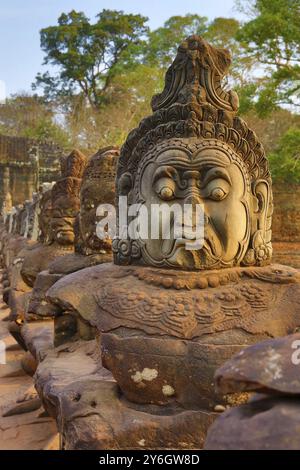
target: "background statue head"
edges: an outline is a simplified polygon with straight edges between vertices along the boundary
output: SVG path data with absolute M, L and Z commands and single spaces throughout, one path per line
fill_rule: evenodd
M 24 223 L 24 217 L 26 216 L 25 209 L 23 204 L 20 204 L 16 206 L 16 211 L 14 217 L 13 233 L 17 234 L 18 235 L 23 235 L 22 231 L 25 226 Z
M 74 234 L 74 224 L 76 216 L 79 212 L 80 206 L 79 192 L 81 183 L 81 179 L 86 163 L 86 158 L 82 153 L 77 150 L 73 150 L 69 156 L 62 159 L 62 178 L 53 185 L 52 192 L 52 213 L 51 226 L 54 240 L 61 245 L 73 245 L 75 237 Z
M 39 235 L 38 240 L 42 243 L 46 244 L 50 244 L 53 242 L 53 238 L 51 226 L 52 210 L 52 195 L 51 188 L 42 188 L 40 196 L 38 213 L 38 217 Z
M 29 214 L 29 212 L 30 200 L 25 200 L 22 211 L 21 218 L 20 234 L 26 238 L 27 238 L 28 234 Z
M 79 237 L 79 242 L 77 250 L 85 254 L 88 254 L 111 251 L 112 240 L 108 238 L 102 241 L 96 234 L 96 226 L 97 218 L 96 213 L 97 209 L 100 204 L 110 204 L 114 205 L 115 199 L 115 179 L 117 163 L 120 151 L 118 147 L 107 147 L 100 150 L 89 159 L 83 175 L 80 191 L 80 209 L 78 221 Z
M 36 241 L 38 237 L 38 216 L 39 206 L 40 196 L 39 192 L 34 192 L 32 196 L 28 210 L 28 226 L 27 237 L 32 240 Z
M 78 178 L 82 178 L 86 163 L 86 157 L 83 153 L 76 149 L 75 149 L 68 155 L 62 157 L 60 161 L 61 167 L 61 177 L 64 178 L 71 177 Z
M 254 133 L 241 118 L 237 117 L 238 98 L 235 92 L 222 90 L 221 82 L 231 63 L 228 50 L 214 48 L 199 36 L 192 36 L 182 43 L 175 59 L 167 72 L 164 91 L 152 99 L 153 114 L 142 121 L 137 129 L 131 132 L 122 148 L 117 173 L 117 195 L 128 196 L 128 204 L 141 204 L 150 209 L 151 204 L 184 205 L 189 204 L 193 207 L 200 203 L 204 213 L 204 243 L 200 249 L 186 249 L 189 227 L 185 227 L 183 238 L 160 239 L 141 238 L 137 240 L 119 239 L 114 241 L 115 262 L 119 264 L 137 262 L 158 266 L 180 267 L 186 269 L 203 269 L 247 265 L 264 265 L 270 262 L 272 252 L 271 239 L 272 193 L 268 163 L 262 146 Z

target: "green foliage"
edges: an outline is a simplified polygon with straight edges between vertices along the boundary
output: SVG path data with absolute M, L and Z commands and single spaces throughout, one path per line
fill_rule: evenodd
M 215 47 L 226 48 L 230 49 L 232 54 L 234 55 L 234 52 L 238 52 L 239 46 L 238 42 L 236 41 L 235 37 L 239 29 L 240 25 L 238 20 L 234 18 L 229 18 L 217 17 L 208 25 L 207 29 L 204 33 L 205 38 L 215 46 Z
M 41 140 L 50 140 L 55 142 L 59 145 L 64 148 L 69 145 L 69 139 L 68 134 L 60 125 L 55 122 L 54 113 L 51 107 L 46 103 L 42 97 L 35 95 L 22 94 L 13 96 L 7 100 L 5 104 L 0 105 L 0 133 L 5 135 L 26 137 Z
M 138 125 L 141 119 L 151 113 L 150 103 L 152 96 L 162 90 L 164 79 L 164 70 L 157 68 L 153 68 L 144 64 L 140 64 L 130 71 L 119 75 L 113 79 L 109 94 L 107 96 L 106 104 L 96 109 L 86 106 L 84 100 L 78 98 L 73 100 L 72 105 L 72 112 L 68 112 L 66 116 L 69 131 L 71 135 L 71 140 L 74 146 L 89 150 L 91 152 L 108 145 L 122 145 L 126 137 L 130 130 Z
M 256 132 L 270 156 L 273 178 L 279 181 L 300 181 L 299 154 L 299 118 L 288 109 L 283 109 L 281 105 L 299 105 L 300 78 L 300 0 L 235 0 L 242 5 L 248 18 L 242 25 L 237 19 L 218 17 L 210 21 L 205 17 L 194 14 L 170 17 L 160 28 L 150 32 L 146 18 L 140 15 L 128 15 L 121 11 L 103 10 L 93 22 L 81 12 L 74 11 L 61 15 L 56 26 L 51 26 L 41 31 L 41 47 L 45 54 L 45 64 L 57 71 L 56 76 L 47 73 L 38 75 L 35 86 L 43 86 L 44 94 L 34 113 L 27 101 L 29 112 L 21 118 L 16 101 L 11 109 L 11 114 L 6 120 L 6 129 L 33 137 L 48 138 L 61 142 L 65 141 L 90 153 L 101 147 L 123 143 L 129 131 L 138 125 L 141 119 L 150 113 L 150 103 L 152 96 L 163 89 L 165 71 L 175 57 L 179 43 L 189 35 L 200 34 L 213 45 L 230 49 L 233 59 L 229 78 L 223 85 L 238 92 L 240 100 L 239 112 Z M 64 113 L 62 124 L 58 125 L 53 116 Z M 2 122 L 0 108 L 0 131 Z
M 256 111 L 262 116 L 266 116 L 273 111 L 279 104 L 292 104 L 300 107 L 300 0 L 257 0 L 252 3 L 252 11 L 253 19 L 245 23 L 241 29 L 237 32 L 236 37 L 243 47 L 247 56 L 252 57 L 256 64 L 258 80 Z M 250 2 L 245 0 L 242 4 Z
M 176 54 L 178 46 L 185 38 L 193 34 L 204 35 L 207 30 L 207 24 L 208 18 L 193 14 L 188 14 L 184 16 L 172 16 L 165 22 L 163 26 L 149 33 L 147 44 L 144 51 L 144 62 L 153 66 L 163 67 L 165 68 L 169 66 Z
M 91 106 L 99 106 L 103 101 L 112 79 L 118 71 L 135 61 L 137 53 L 137 47 L 143 43 L 143 37 L 149 29 L 145 26 L 146 18 L 139 15 L 125 14 L 121 11 L 104 10 L 97 15 L 97 22 L 93 23 L 81 12 L 73 11 L 67 14 L 63 13 L 59 18 L 57 26 L 51 26 L 41 30 L 41 47 L 45 54 L 44 64 L 58 67 L 58 76 L 53 76 L 48 72 L 37 76 L 35 86 L 43 86 L 45 95 L 51 99 L 58 96 L 74 96 L 80 91 Z
M 281 138 L 276 149 L 269 155 L 269 159 L 272 173 L 274 180 L 293 183 L 300 183 L 300 129 L 299 128 L 290 128 Z
M 255 109 L 255 105 L 254 100 L 257 91 L 257 87 L 256 83 L 252 82 L 251 82 L 235 86 L 235 91 L 238 93 L 240 105 L 239 106 L 239 114 L 244 115 L 248 113 L 250 111 Z

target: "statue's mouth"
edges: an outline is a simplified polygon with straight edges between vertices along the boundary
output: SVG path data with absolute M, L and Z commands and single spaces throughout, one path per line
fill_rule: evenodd
M 185 231 L 185 237 L 178 238 L 173 241 L 172 247 L 169 246 L 170 249 L 168 255 L 166 252 L 166 261 L 172 266 L 177 266 L 179 265 L 183 267 L 187 266 L 191 266 L 197 269 L 206 268 L 217 265 L 219 262 L 222 254 L 214 242 L 214 240 L 210 238 L 198 239 L 192 236 L 194 232 L 189 232 Z M 166 250 L 169 240 L 165 240 L 164 242 Z
M 63 243 L 73 243 L 74 239 L 74 231 L 71 229 L 67 228 L 63 228 L 56 231 L 56 238 L 58 242 Z
M 68 228 L 60 228 L 62 229 L 58 229 L 57 232 L 59 234 L 65 235 L 69 234 L 72 234 L 73 232 L 73 230 Z

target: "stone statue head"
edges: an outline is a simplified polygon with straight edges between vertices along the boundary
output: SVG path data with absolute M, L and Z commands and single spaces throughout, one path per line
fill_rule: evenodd
M 53 240 L 52 232 L 51 228 L 52 208 L 52 196 L 51 189 L 46 189 L 48 190 L 42 192 L 40 196 L 39 205 L 38 216 L 39 236 L 38 238 L 40 242 L 46 244 L 50 244 Z
M 60 162 L 61 164 L 61 172 L 62 178 L 71 177 L 78 178 L 82 178 L 83 173 L 86 163 L 86 157 L 79 150 L 75 149 L 68 155 L 62 157 Z
M 23 231 L 25 226 L 24 221 L 26 215 L 25 208 L 23 204 L 20 204 L 16 206 L 16 211 L 14 217 L 14 222 L 13 233 L 20 235 L 23 235 L 22 230 Z
M 1 211 L 4 218 L 5 219 L 8 213 L 11 211 L 12 207 L 12 197 L 10 192 L 8 191 L 5 195 L 2 207 L 2 211 Z
M 100 204 L 114 204 L 115 200 L 115 179 L 117 162 L 119 155 L 119 149 L 116 147 L 109 147 L 101 149 L 89 159 L 83 175 L 80 191 L 80 204 L 79 221 L 80 247 L 78 251 L 87 254 L 111 251 L 112 240 L 108 238 L 101 240 L 96 233 L 96 226 L 97 218 L 96 213 L 97 209 Z
M 27 237 L 32 240 L 36 241 L 38 237 L 38 217 L 39 205 L 40 195 L 38 192 L 34 192 L 28 209 L 28 226 Z
M 22 218 L 21 229 L 21 234 L 26 238 L 28 237 L 29 233 L 29 225 L 30 221 L 29 220 L 30 214 L 30 210 L 32 203 L 30 200 L 25 200 L 24 205 L 24 210 Z
M 10 212 L 7 212 L 6 217 L 5 215 L 4 223 L 7 234 L 9 231 L 9 227 L 10 223 L 9 225 L 10 219 Z
M 14 233 L 16 217 L 16 208 L 17 207 L 13 206 L 9 214 L 8 219 L 8 232 L 11 233 L 9 234 Z
M 191 227 L 185 225 L 182 238 L 163 239 L 162 235 L 158 238 L 114 239 L 113 247 L 116 264 L 140 263 L 186 269 L 211 269 L 241 265 L 264 265 L 270 262 L 272 252 L 271 239 L 272 193 L 268 163 L 262 146 L 254 133 L 241 118 L 237 117 L 238 98 L 235 92 L 223 90 L 221 84 L 230 64 L 230 55 L 227 50 L 214 48 L 199 36 L 192 36 L 182 43 L 174 61 L 166 73 L 165 86 L 163 92 L 152 99 L 153 114 L 142 121 L 137 129 L 131 132 L 122 148 L 117 171 L 117 196 L 127 196 L 129 204 L 139 204 L 145 206 L 149 214 L 152 204 L 179 205 L 182 209 L 186 204 L 195 209 L 198 204 L 203 210 L 204 238 L 201 248 L 186 248 L 194 218 L 190 220 Z M 172 215 L 169 220 L 172 229 Z
M 54 240 L 61 245 L 73 245 L 75 237 L 74 234 L 74 224 L 76 216 L 79 212 L 80 206 L 79 192 L 80 188 L 82 175 L 86 162 L 86 158 L 82 153 L 77 150 L 73 150 L 69 156 L 62 159 L 62 176 L 60 180 L 55 183 L 52 189 L 52 215 L 51 226 Z

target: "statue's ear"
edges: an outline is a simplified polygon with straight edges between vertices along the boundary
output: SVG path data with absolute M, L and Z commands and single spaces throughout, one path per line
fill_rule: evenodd
M 264 265 L 269 263 L 272 255 L 271 234 L 272 208 L 272 195 L 270 186 L 268 182 L 263 180 L 258 180 L 252 188 L 253 200 L 253 214 L 250 240 L 248 249 L 243 260 L 243 265 Z
M 127 196 L 131 190 L 133 186 L 133 181 L 132 176 L 130 173 L 126 172 L 127 173 L 123 173 L 119 179 L 118 184 L 118 192 L 119 196 Z
M 271 220 L 272 210 L 270 215 L 270 207 L 271 191 L 270 186 L 267 181 L 260 180 L 255 183 L 253 187 L 253 194 L 256 200 L 256 206 L 254 209 L 254 217 L 256 221 L 256 230 L 262 231 L 264 235 L 264 239 L 266 239 L 266 234 L 270 231 L 271 227 Z

